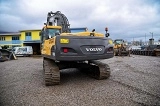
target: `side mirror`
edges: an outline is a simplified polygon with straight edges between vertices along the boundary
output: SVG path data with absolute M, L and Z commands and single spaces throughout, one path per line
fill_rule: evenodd
M 106 33 L 105 36 L 108 37 L 111 35 L 108 33 Z

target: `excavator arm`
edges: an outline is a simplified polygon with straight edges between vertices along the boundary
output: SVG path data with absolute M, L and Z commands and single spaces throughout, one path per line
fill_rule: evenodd
M 61 26 L 62 28 L 62 33 L 66 32 L 64 33 L 70 33 L 70 25 L 68 20 L 66 16 L 59 11 L 58 11 L 54 13 L 51 11 L 52 12 L 48 12 L 47 17 L 47 25 L 52 26 Z

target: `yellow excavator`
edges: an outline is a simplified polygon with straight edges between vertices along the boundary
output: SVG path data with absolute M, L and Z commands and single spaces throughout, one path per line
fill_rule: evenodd
M 116 56 L 120 56 L 125 55 L 126 56 L 130 55 L 129 49 L 125 43 L 123 39 L 117 39 L 115 40 L 114 41 L 114 55 Z
M 109 77 L 110 75 L 110 69 L 108 65 L 100 62 L 99 59 L 105 59 L 112 58 L 114 55 L 113 44 L 112 39 L 108 38 L 109 34 L 110 33 L 107 33 L 108 29 L 106 27 L 106 34 L 104 35 L 100 33 L 96 33 L 94 28 L 91 33 L 90 31 L 75 33 L 71 33 L 70 30 L 70 25 L 68 20 L 66 16 L 59 11 L 53 13 L 52 11 L 48 12 L 47 19 L 47 21 L 42 29 L 40 33 L 41 39 L 41 53 L 43 57 L 43 67 L 45 79 L 45 85 L 48 86 L 60 84 L 60 70 L 65 69 L 72 68 L 76 68 L 79 70 L 84 71 L 93 77 L 97 79 L 105 79 Z

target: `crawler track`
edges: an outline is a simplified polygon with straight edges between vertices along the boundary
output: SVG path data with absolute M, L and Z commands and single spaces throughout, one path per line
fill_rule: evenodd
M 81 70 L 79 71 L 82 71 L 92 77 L 99 80 L 106 79 L 110 76 L 110 67 L 108 65 L 98 61 L 93 61 L 89 62 L 87 65 L 87 63 L 82 65 L 84 66 L 77 69 Z
M 93 77 L 99 80 L 106 79 L 110 76 L 110 66 L 109 68 L 108 64 L 105 64 L 101 62 L 97 61 L 93 61 L 92 60 L 93 64 L 90 70 L 93 71 Z
M 58 67 L 55 62 L 55 61 L 45 58 L 43 58 L 43 67 L 45 78 L 45 85 L 48 86 L 56 85 L 60 83 L 60 72 Z

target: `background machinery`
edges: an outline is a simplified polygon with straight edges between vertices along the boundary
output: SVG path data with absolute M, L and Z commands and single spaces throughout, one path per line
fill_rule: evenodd
M 70 33 L 70 25 L 66 16 L 59 11 L 58 11 L 54 13 L 53 12 L 49 12 L 47 16 L 47 21 L 42 29 L 40 33 L 41 37 L 41 53 L 43 57 L 43 68 L 45 75 L 45 83 L 47 86 L 51 85 L 55 85 L 60 83 L 60 70 L 68 68 L 76 68 L 85 72 L 97 79 L 105 79 L 109 77 L 110 75 L 110 69 L 108 65 L 100 62 L 99 59 L 106 59 L 111 58 L 114 56 L 112 39 L 108 38 L 109 33 L 107 33 L 108 29 L 106 29 L 106 35 L 107 37 L 100 33 L 96 33 L 94 29 L 92 32 L 87 31 L 85 32 L 74 33 Z
M 130 55 L 130 52 L 128 47 L 124 41 L 123 39 L 117 39 L 115 40 L 114 41 L 114 55 L 116 56 L 120 55 L 119 56 L 125 55 L 126 56 Z
M 17 58 L 15 54 L 11 51 L 4 49 L 0 49 L 0 62 L 3 62 L 9 60 L 16 60 Z

